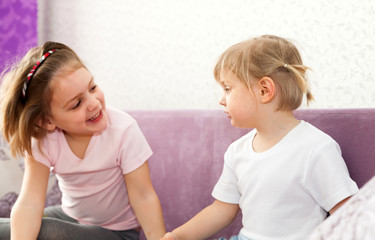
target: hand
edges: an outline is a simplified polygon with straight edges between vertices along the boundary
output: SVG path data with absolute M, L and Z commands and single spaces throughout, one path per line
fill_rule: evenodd
M 163 238 L 159 239 L 162 240 L 178 240 L 178 238 L 176 234 L 172 232 L 169 232 L 165 234 Z

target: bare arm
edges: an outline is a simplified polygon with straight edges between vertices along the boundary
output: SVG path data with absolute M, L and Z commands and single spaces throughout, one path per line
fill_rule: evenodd
M 330 215 L 331 215 L 344 204 L 344 203 L 350 199 L 350 197 L 348 197 L 344 199 L 337 204 L 329 211 Z
M 149 240 L 160 239 L 165 233 L 165 227 L 160 203 L 159 199 L 152 185 L 151 180 L 149 173 L 149 168 L 147 162 L 146 162 L 137 169 L 125 175 L 124 176 L 127 188 L 130 203 L 133 208 L 138 220 L 140 223 L 147 239 Z
M 37 239 L 38 234 L 40 229 L 45 200 L 49 176 L 49 168 L 33 159 L 27 158 L 25 160 L 25 170 L 20 194 L 11 212 L 11 240 L 23 239 L 21 240 L 30 239 Z
M 215 200 L 212 204 L 204 209 L 183 225 L 177 228 L 170 233 L 167 234 L 165 240 L 191 240 L 206 239 L 210 236 L 216 233 L 231 223 L 236 216 L 239 210 L 238 204 L 232 204 L 219 201 Z

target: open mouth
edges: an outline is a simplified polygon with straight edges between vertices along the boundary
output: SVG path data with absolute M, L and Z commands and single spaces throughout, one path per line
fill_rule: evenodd
M 92 121 L 96 119 L 101 115 L 101 111 L 99 111 L 96 115 L 89 119 L 89 121 Z

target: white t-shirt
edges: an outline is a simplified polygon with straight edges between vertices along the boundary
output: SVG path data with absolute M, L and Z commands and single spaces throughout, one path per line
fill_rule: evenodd
M 264 152 L 256 153 L 252 147 L 252 142 L 256 133 L 255 129 L 230 145 L 224 157 L 224 165 L 222 174 L 212 193 L 215 199 L 228 203 L 239 204 L 243 214 L 241 234 L 248 238 L 256 240 L 282 240 L 305 239 L 314 229 L 321 222 L 326 218 L 327 212 L 339 202 L 345 198 L 352 195 L 358 191 L 356 183 L 351 179 L 337 143 L 329 136 L 307 122 L 302 121 L 273 147 Z
M 41 145 L 44 155 L 39 150 L 37 142 L 33 142 L 33 155 L 36 160 L 49 167 L 56 174 L 62 194 L 62 208 L 65 213 L 82 223 L 91 225 L 95 225 L 114 230 L 124 230 L 136 228 L 139 224 L 130 205 L 123 175 L 132 171 L 141 166 L 152 154 L 151 149 L 136 122 L 130 115 L 118 110 L 107 108 L 108 120 L 107 129 L 99 134 L 92 137 L 83 159 L 78 158 L 70 149 L 63 133 L 59 129 L 53 132 L 48 134 Z

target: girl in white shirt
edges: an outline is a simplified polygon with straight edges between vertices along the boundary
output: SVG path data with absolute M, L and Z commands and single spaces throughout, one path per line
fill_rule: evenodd
M 183 225 L 166 234 L 164 240 L 206 239 L 231 223 L 241 208 L 243 226 L 239 234 L 230 239 L 253 240 L 298 240 L 305 239 L 315 227 L 325 219 L 328 213 L 332 213 L 352 195 L 358 191 L 357 186 L 350 177 L 338 144 L 330 137 L 310 124 L 295 118 L 292 112 L 300 106 L 305 95 L 308 102 L 313 99 L 309 89 L 305 73 L 308 68 L 303 64 L 297 48 L 288 40 L 273 35 L 266 35 L 235 44 L 229 48 L 220 56 L 214 71 L 215 78 L 225 91 L 220 101 L 228 118 L 234 127 L 245 128 L 253 128 L 253 130 L 230 145 L 224 157 L 223 172 L 212 193 L 215 201 Z

